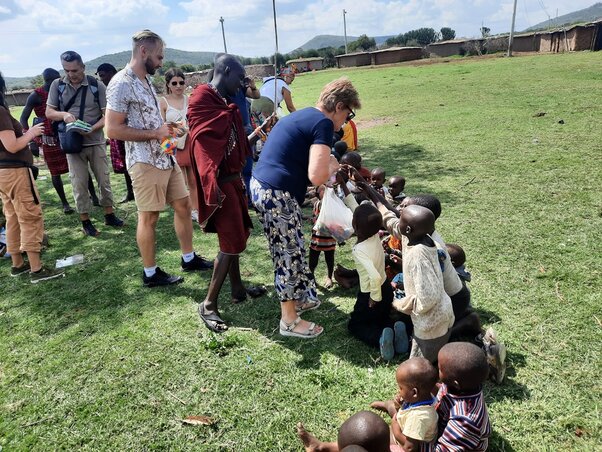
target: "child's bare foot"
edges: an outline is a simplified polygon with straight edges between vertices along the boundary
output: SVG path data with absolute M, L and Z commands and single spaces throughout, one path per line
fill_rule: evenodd
M 306 452 L 317 452 L 320 450 L 320 446 L 321 442 L 306 430 L 300 421 L 297 425 L 297 434 L 303 443 L 305 448 Z
M 333 282 L 331 278 L 329 277 L 327 277 L 324 282 L 324 285 L 323 283 L 324 288 L 329 289 L 333 286 Z

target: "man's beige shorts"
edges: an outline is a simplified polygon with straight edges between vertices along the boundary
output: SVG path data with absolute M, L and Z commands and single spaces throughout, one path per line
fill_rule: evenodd
M 157 212 L 165 209 L 166 204 L 170 204 L 176 200 L 188 197 L 189 193 L 180 167 L 176 163 L 172 169 L 164 170 L 159 169 L 149 164 L 141 163 L 136 163 L 129 170 L 130 175 L 135 196 L 135 201 L 139 211 Z

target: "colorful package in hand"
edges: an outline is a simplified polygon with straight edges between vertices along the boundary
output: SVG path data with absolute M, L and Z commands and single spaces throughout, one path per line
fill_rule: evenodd
M 353 216 L 352 212 L 336 194 L 332 187 L 326 187 L 321 205 L 320 213 L 314 225 L 314 230 L 322 235 L 330 235 L 340 243 L 346 241 L 352 236 L 354 232 L 352 224 Z
M 169 136 L 169 137 L 164 138 L 162 142 L 161 143 L 161 147 L 164 152 L 169 155 L 173 155 L 177 148 L 177 144 L 178 142 L 176 138 L 174 137 Z

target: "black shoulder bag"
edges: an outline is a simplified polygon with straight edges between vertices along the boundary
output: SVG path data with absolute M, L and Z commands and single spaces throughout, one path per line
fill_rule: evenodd
M 67 124 L 64 122 L 60 122 L 58 126 L 58 136 L 61 149 L 67 154 L 80 153 L 82 150 L 84 137 L 79 133 L 72 130 L 67 132 Z M 79 115 L 78 119 L 83 120 L 85 106 L 85 102 L 87 91 L 88 91 L 87 86 L 81 85 L 72 98 L 65 106 L 64 111 L 69 111 L 75 101 L 78 93 L 83 89 L 81 99 Z

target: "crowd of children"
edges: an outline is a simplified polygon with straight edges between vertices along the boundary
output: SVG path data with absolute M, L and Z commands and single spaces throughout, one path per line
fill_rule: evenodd
M 348 322 L 348 331 L 364 343 L 379 350 L 383 361 L 409 353 L 409 358 L 398 366 L 396 377 L 399 390 L 393 400 L 373 402 L 371 408 L 390 414 L 391 429 L 383 432 L 382 418 L 365 411 L 353 415 L 340 428 L 337 442 L 320 442 L 299 423 L 298 434 L 307 451 L 370 450 L 411 451 L 486 450 L 491 429 L 481 387 L 488 377 L 498 384 L 504 380 L 506 351 L 493 329 L 483 331 L 479 317 L 471 306 L 471 293 L 467 285 L 472 276 L 465 268 L 466 254 L 459 245 L 445 242 L 436 229 L 436 222 L 441 214 L 441 204 L 435 196 L 427 194 L 405 195 L 405 177 L 396 175 L 388 178 L 383 168 L 366 169 L 358 152 L 348 150 L 345 142 L 336 142 L 332 152 L 343 167 L 329 184 L 337 191 L 340 199 L 353 213 L 353 228 L 357 242 L 351 249 L 355 270 L 334 263 L 337 240 L 322 230 L 312 232 L 310 251 L 311 272 L 316 270 L 320 251 L 324 251 L 327 265 L 325 288 L 331 288 L 334 279 L 343 288 L 358 287 L 356 301 Z M 314 222 L 320 213 L 322 196 L 327 186 L 317 187 L 313 214 Z

